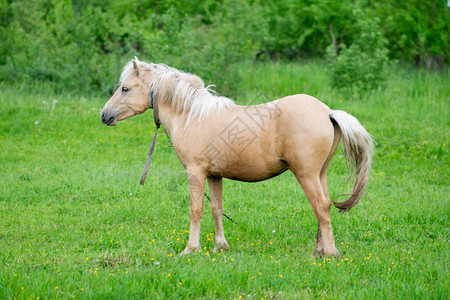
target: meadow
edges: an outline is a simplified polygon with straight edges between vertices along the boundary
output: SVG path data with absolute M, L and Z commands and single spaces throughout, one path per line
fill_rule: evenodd
M 151 111 L 127 120 L 114 127 L 107 127 L 100 122 L 100 112 L 109 97 L 95 92 L 90 96 L 72 91 L 54 93 L 52 85 L 0 84 L 0 298 L 13 299 L 145 299 L 192 298 L 205 299 L 290 299 L 294 298 L 353 299 L 449 299 L 449 186 L 449 128 L 450 75 L 448 70 L 435 73 L 391 66 L 386 86 L 375 91 L 355 95 L 342 93 L 330 87 L 325 64 L 320 61 L 300 61 L 293 63 L 273 62 L 241 67 L 242 78 L 235 101 L 239 104 L 261 103 L 290 94 L 305 93 L 320 99 L 333 109 L 344 110 L 356 116 L 372 135 L 377 143 L 367 195 L 350 213 L 341 214 L 332 207 L 331 216 L 337 246 L 342 255 L 341 259 L 312 258 L 317 224 L 314 214 L 298 183 L 289 171 L 271 180 L 254 184 L 224 180 L 224 210 L 237 224 L 224 219 L 225 235 L 232 250 L 213 254 L 214 225 L 206 198 L 201 235 L 202 251 L 194 255 L 179 256 L 187 243 L 189 224 L 189 194 L 186 174 L 164 134 L 159 134 L 153 161 L 145 186 L 139 186 L 139 180 L 155 128 Z M 340 201 L 351 190 L 343 154 L 340 147 L 331 164 L 328 179 L 331 198 Z

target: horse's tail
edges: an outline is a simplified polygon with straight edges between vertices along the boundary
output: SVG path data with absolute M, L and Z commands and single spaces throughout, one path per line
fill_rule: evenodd
M 330 116 L 331 120 L 336 122 L 342 134 L 342 143 L 346 160 L 351 172 L 350 178 L 355 177 L 355 183 L 350 198 L 342 202 L 332 202 L 342 212 L 350 210 L 354 206 L 355 206 L 362 197 L 367 186 L 372 155 L 373 155 L 373 141 L 371 136 L 355 117 L 343 111 L 333 110 Z

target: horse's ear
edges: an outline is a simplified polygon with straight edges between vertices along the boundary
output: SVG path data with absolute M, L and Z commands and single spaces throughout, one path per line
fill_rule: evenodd
M 138 75 L 139 75 L 139 69 L 137 63 L 138 62 L 137 58 L 133 60 L 132 59 L 134 70 L 135 70 L 135 74 Z

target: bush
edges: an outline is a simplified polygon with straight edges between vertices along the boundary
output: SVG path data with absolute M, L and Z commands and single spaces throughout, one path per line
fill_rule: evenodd
M 252 60 L 266 33 L 266 26 L 259 13 L 259 6 L 234 0 L 228 0 L 223 3 L 220 10 L 211 7 L 214 1 L 202 4 L 198 1 L 199 8 L 195 5 L 183 6 L 181 1 L 143 6 L 140 1 L 127 1 L 126 7 L 116 2 L 97 4 L 79 3 L 75 6 L 70 0 L 59 1 L 35 0 L 26 5 L 20 1 L 10 4 L 2 4 L 0 11 L 6 16 L 0 26 L 0 36 L 5 42 L 0 45 L 0 80 L 17 82 L 42 81 L 54 82 L 56 89 L 84 92 L 100 91 L 105 94 L 111 94 L 116 86 L 120 71 L 125 62 L 137 55 L 142 60 L 165 63 L 183 70 L 195 73 L 208 82 L 216 84 L 220 93 L 231 96 L 235 94 L 240 78 L 235 64 L 248 62 Z M 203 14 L 192 13 L 195 8 Z
M 387 46 L 393 59 L 409 59 L 420 66 L 441 68 L 450 57 L 449 44 L 450 13 L 445 0 L 422 1 L 412 0 L 415 4 L 390 0 L 371 1 L 289 0 L 268 1 L 208 0 L 172 0 L 168 1 L 154 0 L 145 1 L 137 0 L 118 1 L 114 0 L 0 0 L 0 80 L 8 82 L 51 82 L 56 89 L 90 93 L 97 91 L 109 95 L 116 86 L 119 73 L 124 64 L 135 55 L 144 60 L 165 63 L 184 70 L 195 73 L 208 82 L 216 84 L 219 93 L 231 96 L 235 94 L 240 79 L 237 64 L 248 64 L 254 60 L 271 58 L 294 59 L 301 57 L 324 56 L 330 43 L 336 47 L 328 50 L 335 86 L 357 86 L 360 90 L 373 88 L 382 82 Z M 362 15 L 353 13 L 355 6 L 364 9 L 366 13 Z M 382 32 L 375 16 L 383 17 Z M 352 45 L 347 48 L 338 44 Z M 386 44 L 381 31 L 388 40 Z
M 379 20 L 375 18 L 368 18 L 360 10 L 356 16 L 357 21 L 356 26 L 359 30 L 359 36 L 349 48 L 344 45 L 340 45 L 339 49 L 332 45 L 327 48 L 327 58 L 329 65 L 332 85 L 338 88 L 355 92 L 370 90 L 375 89 L 383 85 L 387 75 L 386 70 L 388 62 L 388 51 L 386 47 L 386 40 L 383 36 L 378 24 Z
M 229 0 L 224 3 L 222 10 L 218 12 L 209 20 L 205 20 L 203 16 L 188 17 L 184 18 L 173 7 L 160 16 L 154 16 L 160 30 L 144 32 L 143 50 L 144 58 L 154 62 L 162 62 L 191 73 L 195 73 L 203 79 L 206 84 L 215 84 L 219 93 L 223 95 L 235 96 L 241 77 L 238 71 L 238 64 L 250 62 L 255 56 L 265 35 L 267 27 L 258 11 L 258 6 L 244 3 L 234 0 Z

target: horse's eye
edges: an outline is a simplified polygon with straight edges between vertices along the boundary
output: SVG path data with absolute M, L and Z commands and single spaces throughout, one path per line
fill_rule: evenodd
M 123 87 L 122 90 L 122 92 L 127 92 L 129 89 L 127 87 Z

